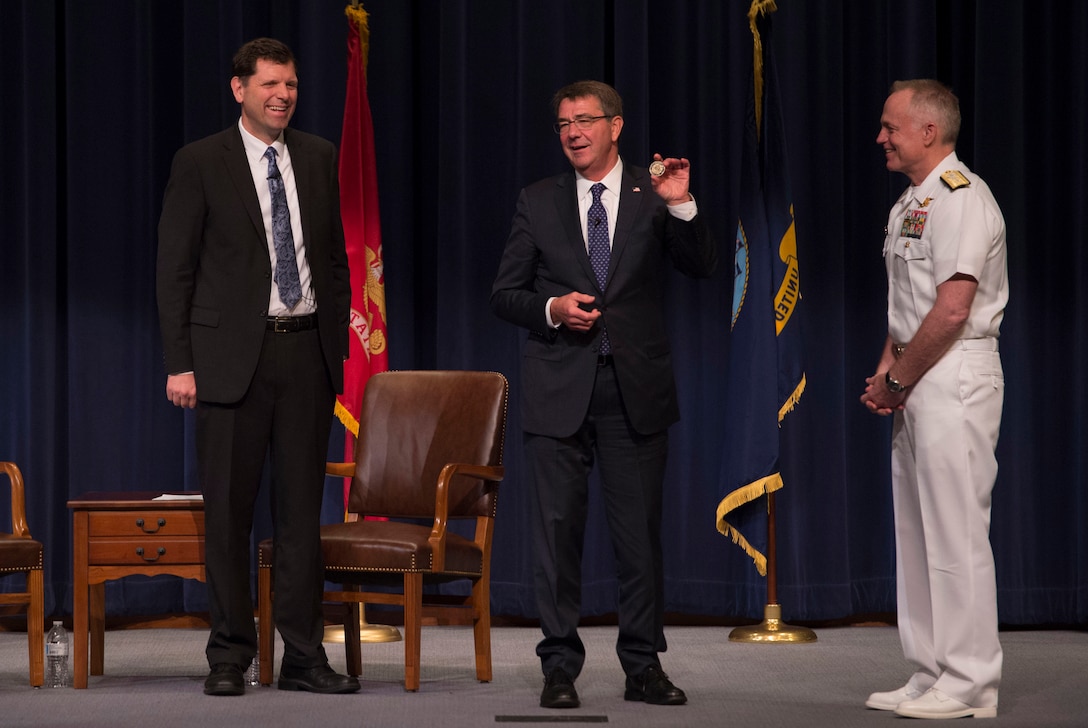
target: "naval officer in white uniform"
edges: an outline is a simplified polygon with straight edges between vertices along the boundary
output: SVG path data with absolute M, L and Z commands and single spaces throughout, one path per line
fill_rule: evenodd
M 870 695 L 866 706 L 916 718 L 995 717 L 1003 657 L 998 632 L 994 558 L 989 540 L 991 493 L 998 472 L 995 454 L 1003 405 L 1004 381 L 998 346 L 999 329 L 1008 297 L 1005 224 L 1000 210 L 987 184 L 958 159 L 954 149 L 961 121 L 957 99 L 948 88 L 934 80 L 896 81 L 884 106 L 877 143 L 883 148 L 888 170 L 905 174 L 911 182 L 890 213 L 883 251 L 888 275 L 888 334 L 875 374 L 869 378 L 861 401 L 874 413 L 893 416 L 892 476 L 897 562 L 898 624 L 904 655 L 915 671 L 902 688 Z

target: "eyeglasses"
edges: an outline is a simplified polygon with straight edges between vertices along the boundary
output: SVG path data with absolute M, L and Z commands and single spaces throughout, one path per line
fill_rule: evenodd
M 567 132 L 572 124 L 576 125 L 579 130 L 583 131 L 587 131 L 596 121 L 607 118 L 613 118 L 608 115 L 599 115 L 601 116 L 581 117 L 571 120 L 561 120 L 552 125 L 555 133 L 561 135 Z

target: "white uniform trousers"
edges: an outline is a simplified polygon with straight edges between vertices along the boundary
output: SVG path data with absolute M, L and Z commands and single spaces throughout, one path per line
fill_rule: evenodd
M 1002 666 L 1002 651 L 998 636 L 995 567 L 989 536 L 991 493 L 998 472 L 995 455 L 1003 404 L 1004 380 L 998 351 L 967 350 L 960 341 L 911 388 L 904 410 L 896 413 L 893 426 L 892 473 L 896 540 L 898 623 L 904 655 L 917 669 L 909 684 L 920 691 L 933 687 L 973 707 L 996 707 Z

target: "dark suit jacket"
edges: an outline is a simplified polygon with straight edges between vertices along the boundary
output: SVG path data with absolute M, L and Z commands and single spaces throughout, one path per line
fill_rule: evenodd
M 649 176 L 640 169 L 625 165 L 606 290 L 600 292 L 586 249 L 578 212 L 575 177 L 573 171 L 537 182 L 521 191 L 511 230 L 491 294 L 491 307 L 497 316 L 529 330 L 523 358 L 521 396 L 523 430 L 555 437 L 571 436 L 583 422 L 592 392 L 601 334 L 600 324 L 583 333 L 547 327 L 545 313 L 546 299 L 575 291 L 595 294 L 609 333 L 617 378 L 632 425 L 643 435 L 663 430 L 680 418 L 663 306 L 663 286 L 669 262 L 687 276 L 708 277 L 717 265 L 717 248 L 700 215 L 686 223 L 668 213 L 665 202 L 653 190 Z
M 157 291 L 166 373 L 195 372 L 199 400 L 220 403 L 238 402 L 246 392 L 257 364 L 265 332 L 272 273 L 263 219 L 237 123 L 226 130 L 181 148 L 175 155 L 159 225 Z M 311 270 L 322 348 L 332 385 L 339 393 L 343 383 L 343 359 L 348 355 L 349 274 L 341 223 L 335 146 L 324 139 L 288 128 L 284 137 L 291 156 L 297 187 L 307 260 Z

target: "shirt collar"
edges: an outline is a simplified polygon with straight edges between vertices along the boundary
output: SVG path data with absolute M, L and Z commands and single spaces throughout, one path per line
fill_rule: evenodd
M 618 196 L 621 188 L 623 169 L 622 159 L 618 158 L 616 163 L 612 169 L 600 181 L 610 191 Z M 580 198 L 590 194 L 590 188 L 596 183 L 588 179 L 576 171 L 576 180 L 578 197 Z
M 954 150 L 940 162 L 927 176 L 919 186 L 910 188 L 909 193 L 919 205 L 935 196 L 935 192 L 940 186 L 940 176 L 949 170 L 961 168 L 962 164 Z
M 246 130 L 239 117 L 238 126 L 247 156 L 252 159 L 259 159 L 263 157 L 269 146 L 275 148 L 278 160 L 283 158 L 284 154 L 285 146 L 284 136 L 282 132 L 278 138 L 271 144 L 267 144 Z

